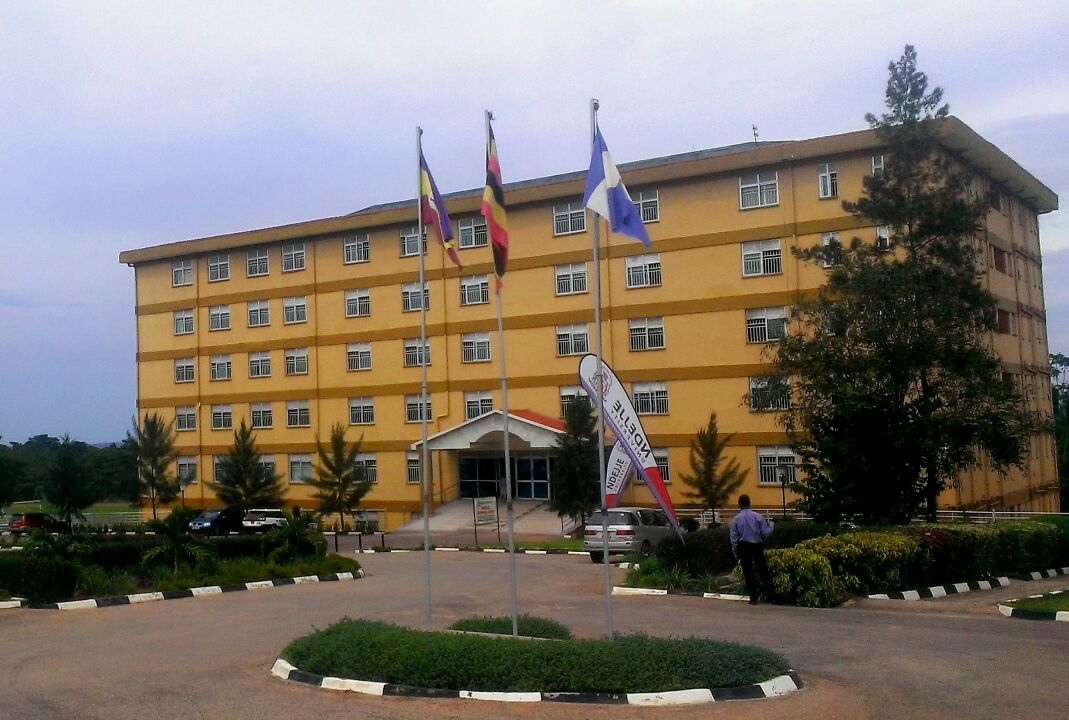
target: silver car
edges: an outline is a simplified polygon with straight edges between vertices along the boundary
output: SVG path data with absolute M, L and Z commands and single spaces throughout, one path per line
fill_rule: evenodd
M 637 554 L 644 557 L 648 556 L 656 545 L 674 532 L 666 515 L 661 510 L 636 507 L 619 507 L 608 510 L 608 546 L 609 554 Z M 602 533 L 602 511 L 595 511 L 586 522 L 584 530 L 584 550 L 589 552 L 592 562 L 599 563 L 603 560 L 604 545 Z
M 271 529 L 285 524 L 285 515 L 281 509 L 274 508 L 266 509 L 262 508 L 258 509 L 254 508 L 247 513 L 242 522 L 242 526 L 245 531 L 257 532 Z

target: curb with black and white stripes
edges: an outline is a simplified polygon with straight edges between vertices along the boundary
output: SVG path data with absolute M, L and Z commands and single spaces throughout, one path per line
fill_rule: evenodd
M 915 600 L 945 597 L 949 595 L 960 594 L 975 591 L 990 590 L 994 588 L 1006 587 L 1011 583 L 1008 577 L 1000 577 L 988 580 L 974 581 L 922 588 L 915 590 L 910 590 L 886 593 L 871 594 L 866 597 L 871 599 L 894 600 Z
M 0 609 L 14 609 L 28 606 L 28 601 L 22 598 L 13 597 L 7 600 L 0 600 Z
M 323 574 L 221 585 L 170 590 L 61 602 L 57 603 L 29 604 L 23 601 L 17 607 L 28 607 L 36 609 L 75 610 L 138 604 L 149 602 L 197 597 L 309 583 L 330 582 L 358 579 L 365 575 L 361 568 L 356 573 L 348 572 Z
M 559 702 L 653 706 L 690 705 L 733 700 L 757 699 L 787 695 L 802 688 L 804 684 L 793 670 L 761 683 L 731 688 L 703 688 L 653 693 L 582 693 L 560 692 L 503 692 L 433 689 L 386 683 L 323 676 L 298 669 L 282 658 L 278 658 L 271 670 L 272 674 L 283 679 L 321 688 L 380 696 L 481 700 L 504 702 Z
M 612 587 L 612 596 L 651 596 L 674 595 L 720 600 L 748 602 L 750 598 L 746 595 L 723 593 L 695 592 L 650 588 L 616 586 Z
M 574 555 L 589 556 L 589 551 L 568 550 L 563 548 L 531 549 L 517 548 L 514 554 L 543 555 Z M 466 548 L 441 546 L 443 547 L 432 547 L 431 550 L 437 552 L 480 552 L 485 553 L 508 554 L 508 550 L 504 548 Z M 367 548 L 360 550 L 356 550 L 355 554 L 409 553 L 423 552 L 421 549 L 379 549 Z
M 1069 567 L 1064 567 L 1032 572 L 1025 574 L 1011 575 L 1012 578 L 1027 581 L 1032 581 L 1069 575 Z
M 1013 607 L 999 602 L 998 610 L 1003 616 L 1019 618 L 1028 620 L 1069 622 L 1069 611 L 1043 611 Z M 1036 599 L 1051 596 L 1060 595 L 1069 591 L 1063 590 L 1057 590 L 1046 593 L 1028 596 L 1027 599 Z M 1014 602 L 1025 598 L 1015 598 L 1004 602 Z

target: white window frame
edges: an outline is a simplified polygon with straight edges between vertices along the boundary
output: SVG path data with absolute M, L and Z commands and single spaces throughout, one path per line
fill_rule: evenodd
M 830 162 L 818 165 L 818 197 L 821 199 L 830 199 L 838 197 L 838 184 L 837 163 Z
M 560 236 L 586 232 L 586 210 L 581 200 L 573 202 L 559 203 L 553 206 L 553 236 Z
M 306 296 L 292 296 L 283 298 L 283 318 L 284 324 L 297 324 L 307 322 L 307 301 Z
M 176 456 L 176 478 L 181 486 L 188 486 L 197 483 L 197 456 Z
M 260 378 L 271 377 L 272 368 L 271 367 L 271 356 L 270 351 L 255 351 L 249 353 L 248 357 L 249 365 L 249 378 Z
M 183 309 L 173 311 L 174 335 L 184 335 L 193 334 L 195 329 L 194 309 Z
M 306 269 L 306 249 L 304 241 L 296 241 L 298 242 L 283 243 L 281 252 L 282 260 L 282 273 L 300 271 Z
M 370 342 L 352 343 L 346 345 L 346 364 L 348 372 L 367 371 L 372 369 L 372 351 Z
M 348 290 L 344 292 L 345 310 L 345 315 L 347 318 L 358 317 L 365 317 L 370 316 L 371 310 L 371 305 L 370 292 L 369 288 L 357 288 L 359 289 Z
M 877 248 L 886 252 L 891 249 L 890 242 L 890 229 L 889 225 L 880 225 L 875 227 L 875 242 Z
M 420 476 L 420 457 L 418 451 L 408 451 L 406 455 L 406 484 L 413 485 L 419 485 L 421 481 Z
M 313 476 L 314 470 L 312 462 L 312 458 L 310 454 L 291 454 L 287 456 L 287 460 L 289 475 L 289 482 L 292 484 L 306 484 Z
M 273 427 L 273 407 L 271 402 L 254 402 L 250 404 L 250 426 L 255 429 L 269 429 Z
M 462 363 L 470 363 L 491 362 L 491 344 L 489 332 L 478 332 L 476 333 L 466 333 L 461 335 L 462 355 Z
M 348 398 L 349 418 L 349 425 L 370 425 L 375 423 L 374 400 L 373 396 L 360 396 Z
M 458 244 L 461 249 L 480 247 L 484 247 L 488 245 L 488 232 L 486 219 L 482 215 L 459 219 L 458 224 Z
M 787 482 L 792 483 L 796 480 L 797 470 L 797 459 L 790 447 L 786 446 L 757 446 L 756 450 L 759 486 L 777 486 L 781 485 L 777 470 L 780 466 L 787 468 Z
M 230 257 L 228 252 L 219 254 L 208 256 L 207 260 L 208 282 L 220 282 L 230 280 Z
M 430 309 L 429 283 L 424 283 L 422 294 L 420 292 L 420 287 L 418 282 L 410 282 L 402 284 L 401 288 L 402 292 L 402 308 L 403 312 L 412 312 L 422 310 L 421 301 L 426 307 L 426 309 Z
M 554 270 L 555 278 L 555 291 L 558 296 L 588 293 L 587 272 L 586 262 L 568 264 L 556 265 Z
M 365 263 L 370 261 L 370 238 L 368 233 L 357 233 L 343 238 L 343 263 L 347 265 L 350 264 Z
M 233 428 L 233 419 L 232 406 L 229 404 L 213 404 L 211 407 L 211 430 L 228 430 Z
M 290 348 L 284 350 L 284 357 L 285 375 L 307 375 L 309 371 L 309 349 L 306 347 L 302 348 Z
M 671 484 L 671 469 L 669 459 L 669 452 L 667 448 L 652 448 L 652 453 L 661 476 L 665 484 Z
M 311 427 L 309 400 L 288 400 L 286 403 L 286 427 L 291 428 L 296 428 Z
M 229 381 L 232 377 L 232 367 L 231 356 L 228 354 L 214 354 L 209 356 L 210 372 L 210 381 Z
M 782 274 L 783 270 L 783 262 L 781 244 L 781 238 L 743 242 L 741 246 L 742 277 L 749 277 Z
M 248 327 L 265 327 L 270 325 L 270 301 L 266 299 L 262 300 L 247 301 L 247 321 Z M 258 322 L 253 322 L 254 316 Z
M 362 470 L 364 476 L 363 481 L 374 484 L 378 483 L 377 470 L 377 460 L 376 453 L 372 452 L 362 452 L 356 454 L 354 457 L 353 467 Z
M 269 250 L 265 247 L 253 248 L 246 251 L 246 267 L 247 277 L 257 277 L 269 275 Z
M 874 176 L 884 173 L 885 161 L 884 155 L 879 154 L 871 156 L 871 167 L 872 175 Z
M 197 415 L 195 406 L 177 406 L 175 409 L 175 428 L 177 432 L 194 431 L 197 429 Z
M 420 415 L 421 399 L 421 394 L 404 395 L 405 407 L 405 423 L 422 422 L 422 416 Z M 427 395 L 427 402 L 424 409 L 428 421 L 433 420 L 433 412 L 432 397 L 429 392 Z
M 419 253 L 416 245 L 417 241 L 418 230 L 418 226 L 414 226 L 400 230 L 399 236 L 400 248 L 400 257 L 416 257 Z M 424 228 L 422 239 L 422 250 L 423 254 L 427 254 L 427 234 Z
M 460 304 L 463 306 L 489 303 L 489 286 L 487 274 L 477 274 L 475 275 L 462 276 L 460 279 Z
M 665 349 L 664 317 L 645 317 L 643 318 L 633 318 L 628 321 L 629 329 L 629 350 L 634 351 L 641 351 Z
M 838 251 L 832 253 L 831 258 L 823 254 L 821 259 L 822 265 L 826 270 L 842 264 L 842 243 L 840 239 L 840 233 L 837 231 L 825 232 L 821 234 L 821 247 L 826 248 L 834 244 L 838 247 Z
M 751 308 L 745 310 L 746 328 L 746 343 L 762 343 L 778 341 L 786 337 L 787 312 L 784 306 L 777 307 Z
M 465 420 L 471 420 L 493 411 L 493 402 L 492 391 L 485 390 L 483 391 L 469 391 L 464 393 Z
M 209 331 L 231 330 L 231 314 L 229 305 L 217 305 L 209 307 Z
M 425 358 L 426 365 L 431 366 L 431 344 L 429 338 L 423 348 L 423 352 L 420 351 L 420 338 L 406 338 L 403 342 L 403 351 L 404 367 L 419 367 L 423 362 Z
M 655 287 L 662 285 L 662 269 L 660 252 L 640 255 L 625 257 L 625 276 L 627 288 Z
M 774 206 L 779 204 L 778 185 L 778 170 L 769 171 L 760 172 L 739 176 L 739 206 L 740 210 Z
M 172 287 L 188 286 L 193 284 L 193 261 L 189 258 L 172 261 Z
M 191 357 L 185 358 L 176 358 L 174 361 L 174 374 L 176 383 L 189 383 L 195 381 L 195 359 Z
M 584 397 L 589 399 L 587 392 L 582 386 L 560 386 L 559 390 L 560 406 L 560 417 L 564 419 L 567 415 L 567 411 L 574 400 L 578 397 Z
M 632 384 L 632 399 L 636 412 L 640 415 L 669 415 L 669 402 L 667 384 L 661 380 L 652 382 L 636 382 Z
M 644 224 L 659 222 L 659 191 L 655 189 L 646 189 L 635 192 L 632 196 L 632 200 Z
M 557 354 L 561 357 L 586 354 L 589 350 L 589 330 L 587 324 L 560 325 L 556 326 Z
M 778 396 L 774 398 L 770 395 L 766 398 L 769 402 L 762 404 L 758 402 L 761 398 L 761 394 L 773 378 L 770 376 L 750 376 L 748 380 L 749 396 L 749 407 L 752 412 L 769 412 L 789 410 L 792 406 L 791 397 L 791 388 L 789 380 L 785 382 L 785 391 L 782 396 Z

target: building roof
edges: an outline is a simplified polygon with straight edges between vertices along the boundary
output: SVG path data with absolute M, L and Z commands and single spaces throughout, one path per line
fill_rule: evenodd
M 734 172 L 744 169 L 791 164 L 814 158 L 878 149 L 881 143 L 873 129 L 795 141 L 749 142 L 625 163 L 618 165 L 626 183 L 633 186 Z M 188 255 L 275 242 L 336 234 L 386 225 L 413 222 L 416 201 L 409 199 L 370 206 L 350 214 L 272 227 L 186 240 L 120 252 L 119 261 L 131 265 Z M 1059 208 L 1057 195 L 1007 155 L 955 117 L 949 117 L 943 123 L 941 133 L 943 145 L 1043 214 Z M 567 173 L 505 184 L 506 201 L 511 206 L 542 202 L 571 195 L 582 195 L 586 171 Z M 445 194 L 453 213 L 478 212 L 483 188 Z

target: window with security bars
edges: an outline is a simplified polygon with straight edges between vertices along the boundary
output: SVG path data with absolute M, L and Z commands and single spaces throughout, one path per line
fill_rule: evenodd
M 462 342 L 462 362 L 466 363 L 483 362 L 487 362 L 491 360 L 490 341 L 489 333 L 472 333 L 462 334 L 461 338 Z
M 292 400 L 286 402 L 287 410 L 287 427 L 306 427 L 310 426 L 310 418 L 309 401 L 305 400 Z
M 402 284 L 402 299 L 403 311 L 407 312 L 420 310 L 424 305 L 429 310 L 429 288 L 425 283 L 421 291 L 420 286 L 417 281 L 416 283 L 406 283 Z
M 875 231 L 876 241 L 876 247 L 883 251 L 888 251 L 891 249 L 890 230 L 888 225 L 881 225 L 876 227 Z
M 420 460 L 419 453 L 410 451 L 407 457 L 406 466 L 406 480 L 407 484 L 420 484 L 421 480 L 420 467 Z
M 739 180 L 739 195 L 740 209 L 745 209 L 778 205 L 778 171 L 767 171 L 741 176 Z
M 555 205 L 553 209 L 554 229 L 554 235 L 562 235 L 586 231 L 586 213 L 581 201 Z
M 249 353 L 249 378 L 271 377 L 271 359 L 269 351 L 261 351 L 259 352 L 253 352 Z
M 349 422 L 353 425 L 364 425 L 375 423 L 374 405 L 373 398 L 369 396 L 349 398 Z
M 293 348 L 284 351 L 285 365 L 285 370 L 287 375 L 300 375 L 308 373 L 308 348 Z
M 180 456 L 176 458 L 176 474 L 179 484 L 183 486 L 188 486 L 197 482 L 197 461 L 195 456 Z
M 252 428 L 265 429 L 273 427 L 273 417 L 272 404 L 269 402 L 257 402 L 250 404 L 251 424 Z
M 284 324 L 302 323 L 307 321 L 307 305 L 305 296 L 283 297 Z
M 289 472 L 289 481 L 292 483 L 305 483 L 312 479 L 313 467 L 311 456 L 308 454 L 292 454 L 288 456 Z
M 247 277 L 263 276 L 269 274 L 269 256 L 267 248 L 257 248 L 246 251 Z
M 353 467 L 358 471 L 358 481 L 375 484 L 378 481 L 377 472 L 377 461 L 375 453 L 358 453 L 354 458 Z
M 664 323 L 663 317 L 649 317 L 645 318 L 638 318 L 629 320 L 629 329 L 630 351 L 640 351 L 656 349 L 661 349 L 665 348 Z
M 632 388 L 632 397 L 636 412 L 640 414 L 668 414 L 669 410 L 667 388 L 665 382 L 635 382 Z
M 796 458 L 790 448 L 785 446 L 757 446 L 758 481 L 760 485 L 781 485 L 781 477 L 789 484 L 796 481 Z M 779 469 L 783 470 L 782 475 Z
M 782 255 L 780 239 L 768 239 L 741 243 L 742 259 L 742 277 L 749 277 L 776 274 L 782 273 Z
M 663 480 L 666 484 L 670 484 L 671 480 L 670 473 L 669 458 L 667 449 L 662 449 L 653 448 L 653 454 L 658 470 Z
M 210 355 L 210 376 L 212 381 L 230 380 L 232 370 L 231 359 L 229 354 Z
M 212 455 L 213 463 L 213 480 L 216 482 L 222 482 L 225 478 L 224 464 L 227 456 L 223 455 Z
M 178 335 L 185 334 L 189 334 L 194 332 L 194 317 L 193 310 L 189 309 L 179 310 L 173 312 L 174 328 L 174 334 Z
M 574 401 L 578 397 L 588 398 L 586 391 L 580 386 L 563 386 L 559 388 L 560 396 L 560 416 L 563 418 L 567 417 L 568 411 Z
M 427 345 L 421 345 L 419 338 L 404 339 L 404 366 L 408 367 L 421 365 L 425 361 L 428 366 L 431 364 L 430 344 L 428 340 Z
M 221 254 L 208 257 L 208 281 L 212 282 L 229 280 L 230 276 L 230 263 L 229 254 Z
M 588 330 L 586 324 L 577 324 L 573 325 L 556 326 L 557 345 L 558 355 L 563 356 L 582 354 L 589 352 Z
M 871 158 L 871 163 L 872 173 L 874 176 L 882 173 L 884 169 L 884 156 L 882 155 L 873 155 Z
M 193 358 L 178 358 L 174 360 L 175 383 L 193 382 L 195 378 L 194 362 Z
M 493 411 L 493 406 L 492 393 L 489 391 L 464 392 L 465 410 L 465 420 L 473 419 L 485 414 Z
M 432 419 L 432 403 L 430 395 L 427 396 L 427 401 L 424 409 L 424 415 L 420 414 L 421 406 L 421 395 L 405 395 L 405 412 L 406 422 L 421 422 L 424 417 L 429 420 Z
M 842 247 L 839 232 L 826 232 L 821 234 L 822 258 L 822 263 L 824 268 L 830 268 L 842 264 Z
M 786 307 L 767 307 L 765 308 L 754 308 L 745 310 L 746 324 L 746 335 L 748 343 L 761 343 L 780 340 L 786 336 Z
M 306 251 L 304 242 L 296 242 L 282 244 L 282 272 L 288 272 L 302 270 L 306 268 Z
M 488 242 L 487 223 L 484 217 L 481 216 L 477 217 L 460 219 L 458 223 L 458 230 L 459 236 L 458 243 L 460 248 L 469 248 L 486 246 Z
M 251 327 L 268 326 L 270 322 L 269 300 L 257 300 L 247 302 L 248 326 Z
M 346 346 L 347 371 L 362 371 L 372 369 L 372 362 L 371 347 L 370 343 L 351 343 Z
M 228 404 L 223 405 L 211 405 L 211 425 L 213 430 L 232 429 L 232 407 Z
M 345 291 L 345 313 L 346 317 L 362 317 L 369 316 L 371 311 L 370 290 L 365 288 Z
M 176 287 L 192 285 L 192 270 L 193 264 L 191 259 L 176 260 L 172 262 L 172 286 Z
M 818 192 L 819 198 L 824 199 L 834 198 L 838 196 L 837 167 L 835 163 L 826 163 L 818 165 Z
M 230 305 L 209 306 L 209 331 L 225 330 L 229 330 L 231 326 Z
M 400 232 L 400 255 L 403 257 L 418 255 L 420 246 L 417 227 L 411 227 Z M 426 230 L 424 230 L 422 241 L 422 251 L 425 255 L 427 251 L 427 245 Z
M 189 431 L 196 430 L 197 424 L 196 412 L 194 406 L 180 406 L 176 408 L 176 417 L 175 426 L 177 431 Z
M 350 236 L 345 238 L 343 242 L 343 263 L 348 264 L 368 262 L 370 258 L 370 239 L 368 234 L 364 233 Z
M 587 293 L 587 272 L 586 263 L 573 263 L 555 266 L 555 273 L 556 295 L 562 295 Z
M 632 288 L 660 286 L 662 282 L 661 261 L 659 253 L 634 256 L 625 258 L 626 280 L 626 287 Z
M 650 223 L 659 221 L 659 198 L 657 190 L 640 190 L 632 196 L 632 200 L 641 217 L 643 223 Z
M 471 305 L 488 303 L 489 299 L 488 284 L 488 274 L 464 276 L 460 281 L 460 301 L 461 305 Z
M 749 378 L 749 404 L 751 411 L 773 411 L 790 409 L 791 405 L 790 385 L 786 379 L 773 376 L 757 376 Z

